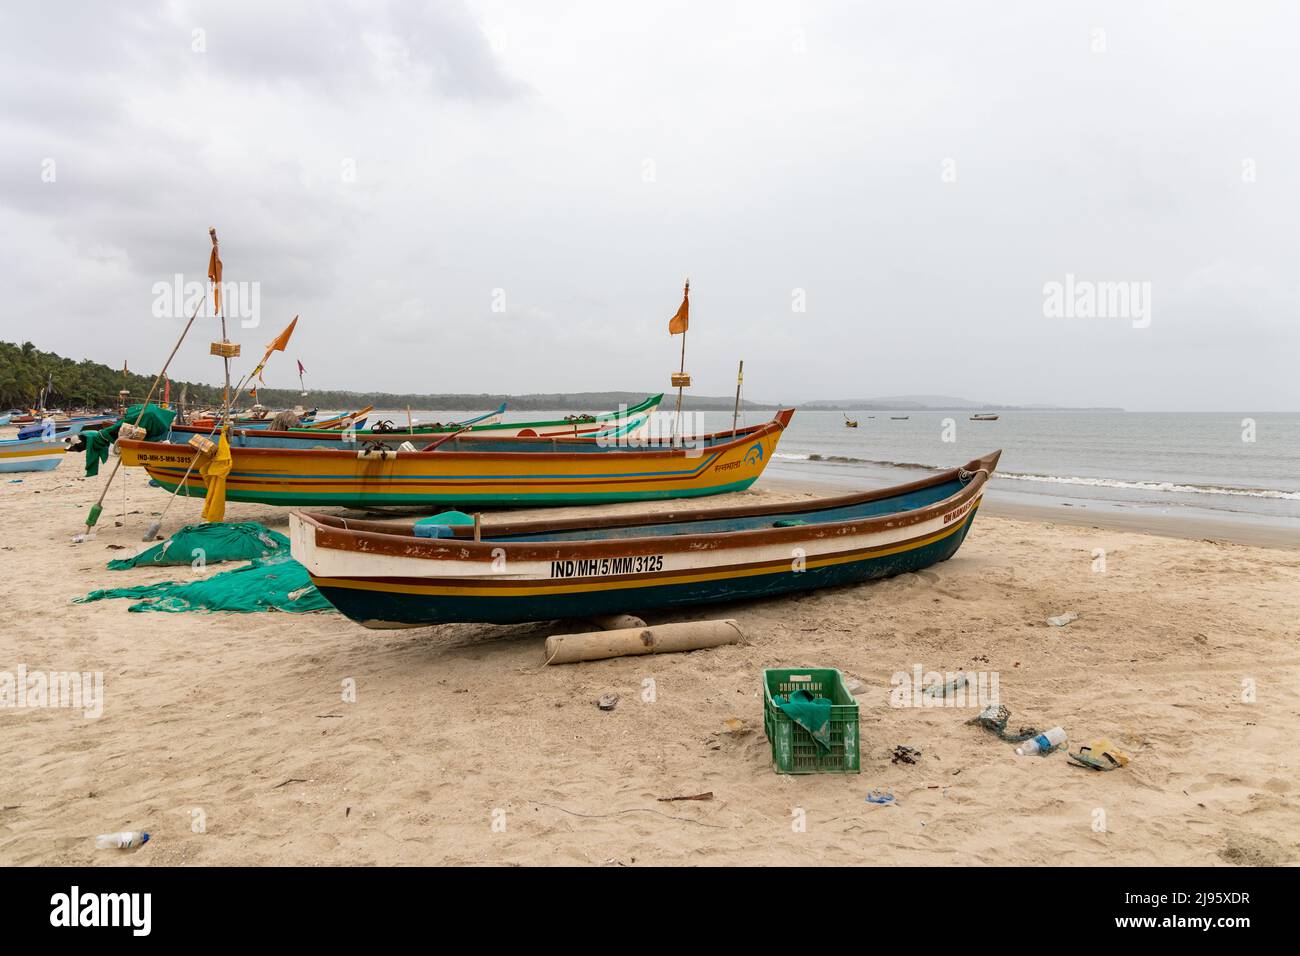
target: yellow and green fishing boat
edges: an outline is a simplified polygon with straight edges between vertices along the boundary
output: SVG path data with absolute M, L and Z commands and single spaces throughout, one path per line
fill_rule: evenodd
M 408 441 L 394 447 L 401 433 L 384 442 L 372 442 L 358 450 L 262 448 L 231 448 L 232 466 L 224 487 L 226 500 L 297 506 L 331 505 L 352 507 L 495 506 L 569 505 L 695 497 L 746 489 L 761 475 L 795 411 L 786 408 L 765 424 L 678 441 L 626 438 L 495 437 L 473 434 L 446 436 L 420 449 Z M 202 498 L 206 489 L 198 468 L 191 468 L 195 450 L 183 445 L 123 440 L 117 442 L 124 466 L 142 466 L 163 489 Z

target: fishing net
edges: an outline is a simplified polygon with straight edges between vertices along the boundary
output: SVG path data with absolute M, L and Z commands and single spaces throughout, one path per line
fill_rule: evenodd
M 204 523 L 183 527 L 167 540 L 151 547 L 131 558 L 110 561 L 107 566 L 109 570 L 125 570 L 145 566 L 170 566 L 254 560 L 289 553 L 289 541 L 286 536 L 270 530 L 255 522 L 239 523 Z
M 285 554 L 262 560 L 254 560 L 248 565 L 190 582 L 169 582 L 126 588 L 100 589 L 76 599 L 74 603 L 88 603 L 107 598 L 124 598 L 138 601 L 127 609 L 132 612 L 158 611 L 171 613 L 204 610 L 249 613 L 272 611 L 299 613 L 332 609 L 312 584 L 306 568 Z
M 146 406 L 138 404 L 128 408 L 122 419 L 102 430 L 84 432 L 86 461 L 85 472 L 86 477 L 97 476 L 100 465 L 107 461 L 109 451 L 124 423 L 135 424 L 139 416 L 139 426 L 145 429 L 147 441 L 161 441 L 169 435 L 176 412 L 150 404 Z

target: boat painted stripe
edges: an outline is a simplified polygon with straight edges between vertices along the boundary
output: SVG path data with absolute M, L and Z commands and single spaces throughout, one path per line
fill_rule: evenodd
M 490 481 L 513 482 L 526 485 L 599 483 L 643 479 L 651 479 L 663 481 L 695 478 L 715 459 L 716 455 L 697 470 L 678 471 L 617 473 L 586 473 L 575 475 L 554 474 L 464 475 L 305 475 L 299 474 L 287 475 L 270 472 L 232 472 L 227 479 L 227 484 L 277 484 L 296 483 L 315 487 L 324 484 L 357 484 L 381 481 L 387 485 L 404 484 L 453 484 Z M 177 477 L 185 475 L 184 469 L 151 465 L 146 467 L 149 473 Z M 190 471 L 190 484 L 201 484 L 204 480 Z
M 18 450 L 0 450 L 0 458 L 13 459 L 46 455 L 52 455 L 65 454 L 68 450 L 67 445 L 59 447 L 46 447 Z
M 323 587 L 396 593 L 444 596 L 515 597 L 577 593 L 695 583 L 784 572 L 790 565 L 789 559 L 700 572 L 656 572 L 651 575 L 614 577 L 603 581 L 580 583 L 573 579 L 558 579 L 546 585 L 451 586 L 390 583 L 386 581 L 348 578 L 311 577 L 317 588 Z M 805 567 L 820 568 L 879 558 L 915 550 L 940 541 L 968 526 L 974 517 L 976 508 L 972 508 L 967 519 L 931 535 L 895 544 L 848 551 L 806 560 Z

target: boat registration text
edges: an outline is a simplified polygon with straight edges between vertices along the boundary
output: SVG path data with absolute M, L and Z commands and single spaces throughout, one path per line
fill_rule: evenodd
M 617 575 L 659 571 L 663 568 L 664 555 L 642 555 L 634 556 L 556 561 L 551 561 L 551 578 L 583 577 Z

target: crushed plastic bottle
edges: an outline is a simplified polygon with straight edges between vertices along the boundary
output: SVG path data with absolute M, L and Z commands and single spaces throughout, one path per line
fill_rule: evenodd
M 147 842 L 151 838 L 147 832 L 137 831 L 122 831 L 117 833 L 103 834 L 96 837 L 96 849 L 135 849 Z
M 1043 754 L 1066 742 L 1068 738 L 1065 730 L 1058 726 L 1025 741 L 1015 750 L 1016 754 L 1020 756 Z

